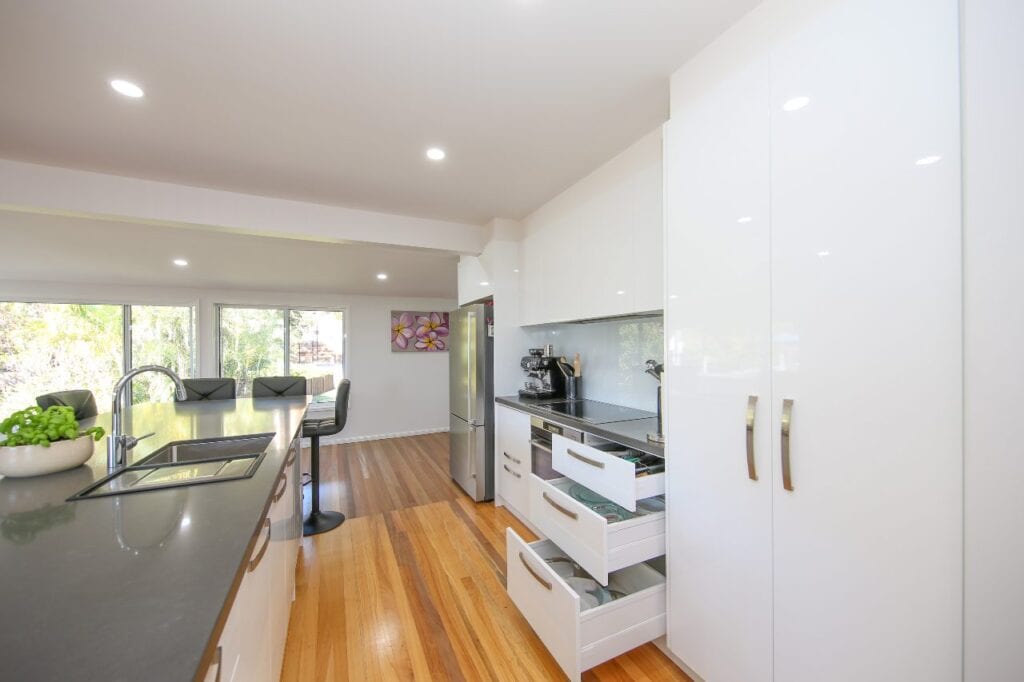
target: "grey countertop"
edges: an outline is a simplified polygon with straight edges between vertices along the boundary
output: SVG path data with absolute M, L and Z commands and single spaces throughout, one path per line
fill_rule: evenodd
M 543 407 L 546 403 L 561 401 L 565 399 L 549 400 L 529 400 L 513 396 L 495 397 L 495 402 L 548 420 L 560 424 L 613 441 L 642 452 L 664 457 L 664 446 L 649 442 L 646 435 L 657 431 L 657 417 L 598 424 L 553 412 Z
M 277 433 L 253 478 L 67 502 L 69 496 L 106 475 L 105 441 L 100 441 L 87 464 L 68 471 L 32 478 L 0 478 L 0 678 L 41 681 L 134 680 L 182 682 L 193 679 L 208 655 L 208 644 L 222 625 L 222 612 L 232 599 L 277 479 L 306 409 L 307 398 L 240 400 L 136 405 L 126 412 L 125 431 L 136 436 L 154 430 L 157 435 L 142 441 L 129 455 L 136 462 L 169 441 L 272 432 Z M 101 415 L 94 421 L 109 429 L 109 415 Z

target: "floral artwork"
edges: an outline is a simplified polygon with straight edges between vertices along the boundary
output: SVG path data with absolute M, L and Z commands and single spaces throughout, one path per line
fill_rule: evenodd
M 448 350 L 449 324 L 449 312 L 429 312 L 391 311 L 391 348 L 393 352 L 439 352 Z

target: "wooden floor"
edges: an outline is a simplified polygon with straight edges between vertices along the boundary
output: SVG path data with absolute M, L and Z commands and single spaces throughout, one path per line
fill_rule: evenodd
M 505 527 L 510 526 L 527 539 L 535 538 L 511 513 L 490 503 L 474 503 L 448 478 L 448 434 L 440 434 L 322 448 L 322 507 L 344 512 L 349 518 L 338 530 L 303 540 L 282 677 L 283 682 L 390 680 L 505 680 L 516 682 L 566 679 L 505 593 Z M 585 673 L 587 681 L 689 680 L 650 643 Z

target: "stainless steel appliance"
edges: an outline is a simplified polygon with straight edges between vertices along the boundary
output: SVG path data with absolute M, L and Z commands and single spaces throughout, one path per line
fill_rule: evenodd
M 556 414 L 566 415 L 582 421 L 594 424 L 601 424 L 635 420 L 656 417 L 655 413 L 617 405 L 590 400 L 568 400 L 537 405 L 538 409 L 548 410 Z
M 579 443 L 584 442 L 584 434 L 580 431 L 550 422 L 535 416 L 531 419 L 532 473 L 546 481 L 563 476 L 552 468 L 552 434 L 557 434 Z
M 490 335 L 492 306 L 483 304 L 473 304 L 451 311 L 449 321 L 450 410 L 450 475 L 475 501 L 493 500 L 494 491 L 493 434 L 494 430 L 493 389 L 493 357 L 492 340 Z
M 559 359 L 546 353 L 553 352 L 553 346 L 549 345 L 544 349 L 529 349 L 529 355 L 521 358 L 521 366 L 527 377 L 524 387 L 520 389 L 518 393 L 521 398 L 532 399 L 542 399 L 561 398 L 565 397 L 565 380 L 563 372 L 557 370 Z

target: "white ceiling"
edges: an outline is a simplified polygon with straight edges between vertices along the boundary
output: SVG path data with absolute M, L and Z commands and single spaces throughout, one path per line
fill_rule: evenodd
M 406 296 L 456 298 L 457 256 L 431 250 L 356 244 L 327 243 L 236 234 L 196 229 L 147 225 L 0 210 L 0 239 L 3 255 L 0 280 L 111 284 L 210 289 L 240 289 L 279 292 L 338 293 L 402 297 Z M 178 257 L 190 261 L 187 268 L 176 267 L 171 261 Z M 375 279 L 380 271 L 390 275 L 384 283 Z
M 0 0 L 0 157 L 244 192 L 482 224 L 492 217 L 521 218 L 667 118 L 668 75 L 758 0 L 248 0 L 244 2 L 127 0 Z M 129 100 L 111 91 L 106 82 L 115 76 L 136 81 L 147 91 L 144 100 Z M 449 159 L 439 165 L 425 160 L 424 150 L 433 144 L 447 149 Z

